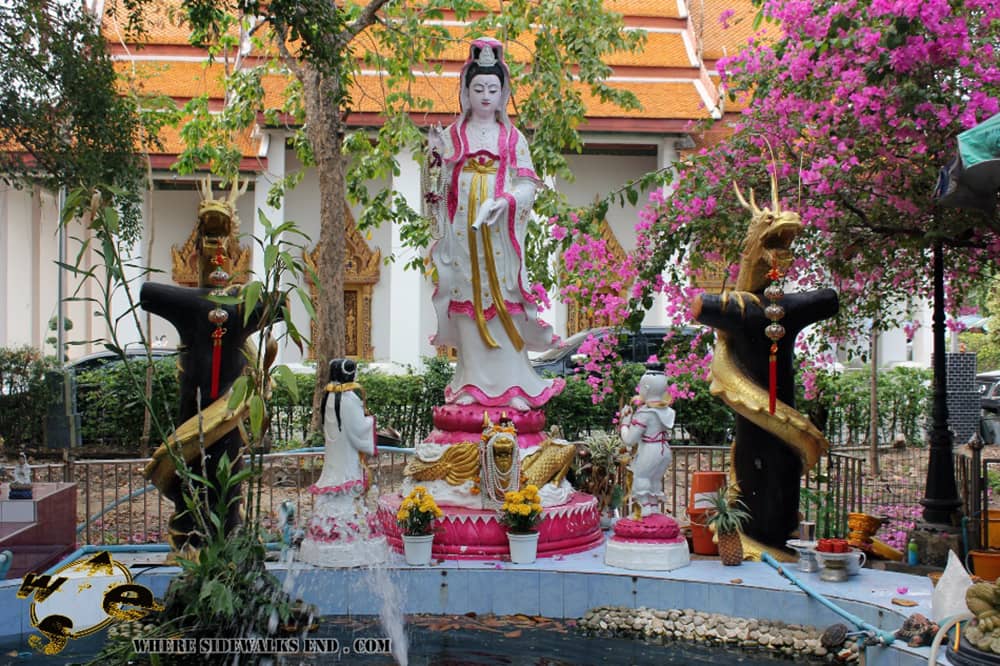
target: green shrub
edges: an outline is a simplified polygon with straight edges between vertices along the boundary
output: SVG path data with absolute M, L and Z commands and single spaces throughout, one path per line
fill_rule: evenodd
M 280 382 L 272 382 L 272 392 L 269 404 L 271 419 L 269 435 L 276 449 L 299 448 L 307 444 L 308 433 L 311 420 L 313 391 L 315 387 L 315 375 L 311 373 L 295 373 L 295 380 L 298 397 L 297 402 L 286 386 Z M 309 445 L 322 445 L 322 436 L 315 442 L 308 442 Z
M 124 362 L 115 361 L 93 370 L 82 372 L 77 375 L 77 405 L 81 418 L 81 434 L 84 445 L 101 445 L 138 449 L 142 435 L 145 411 L 140 388 L 137 394 L 135 380 L 144 388 L 148 360 L 131 360 L 129 369 Z M 167 357 L 153 360 L 154 375 L 151 400 L 155 417 L 162 428 L 169 432 L 173 430 L 178 410 L 177 358 Z M 158 446 L 162 435 L 153 429 L 150 434 L 152 447 Z
M 616 369 L 615 393 L 599 403 L 593 404 L 591 388 L 582 375 L 566 377 L 566 387 L 562 393 L 551 400 L 545 408 L 547 426 L 559 425 L 569 440 L 583 440 L 592 432 L 604 432 L 613 429 L 615 416 L 622 405 L 634 396 L 636 387 L 646 370 L 643 364 L 626 364 Z M 687 430 L 693 444 L 706 445 L 726 444 L 735 422 L 733 414 L 725 404 L 710 394 L 708 382 L 689 374 L 671 379 L 675 383 L 688 386 L 694 395 L 676 402 L 673 406 L 676 412 L 675 424 Z
M 871 376 L 868 368 L 860 370 L 836 373 L 832 372 L 819 372 L 816 382 L 817 392 L 815 399 L 800 401 L 799 406 L 824 433 L 832 443 L 857 445 L 867 441 L 870 427 Z M 922 440 L 923 424 L 929 412 L 932 373 L 929 369 L 898 367 L 881 371 L 878 379 L 879 437 L 882 442 L 889 442 L 898 434 L 902 434 L 910 444 L 920 444 Z
M 453 375 L 453 370 L 449 362 L 442 358 L 426 358 L 423 374 L 411 372 L 401 375 L 390 374 L 361 365 L 358 375 L 358 383 L 364 388 L 368 410 L 374 415 L 378 429 L 391 428 L 400 433 L 402 446 L 411 446 L 425 437 L 433 429 L 432 407 L 443 403 L 445 387 Z M 297 374 L 298 401 L 294 400 L 288 389 L 275 385 L 270 402 L 272 418 L 271 434 L 276 449 L 292 448 L 306 444 L 313 446 L 323 446 L 322 432 L 308 438 L 314 382 L 314 374 Z
M 709 382 L 700 378 L 689 376 L 684 376 L 674 379 L 679 383 L 686 383 L 694 396 L 676 401 L 673 406 L 676 412 L 675 424 L 685 428 L 691 438 L 691 444 L 706 446 L 729 445 L 735 425 L 735 416 L 728 406 L 709 392 Z
M 430 411 L 431 405 L 425 395 L 424 375 L 412 373 L 401 375 L 393 375 L 375 370 L 366 370 L 358 373 L 358 382 L 365 390 L 368 410 L 375 416 L 377 429 L 392 428 L 399 432 L 402 446 L 411 446 L 430 432 L 432 427 Z
M 20 348 L 0 348 L 0 434 L 9 450 L 22 446 L 41 446 L 44 440 L 45 418 L 53 397 L 49 386 L 46 381 L 46 373 L 56 369 L 52 361 L 44 358 L 39 350 L 25 346 Z
M 566 376 L 566 385 L 563 391 L 548 402 L 544 408 L 547 427 L 558 425 L 562 430 L 564 437 L 572 441 L 576 441 L 586 438 L 592 431 L 603 432 L 609 430 L 618 407 L 617 401 L 610 397 L 594 405 L 592 398 L 592 388 L 581 375 Z

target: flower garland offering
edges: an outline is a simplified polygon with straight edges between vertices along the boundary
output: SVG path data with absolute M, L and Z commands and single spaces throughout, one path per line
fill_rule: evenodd
M 432 534 L 432 523 L 435 518 L 439 518 L 444 514 L 434 500 L 432 495 L 422 486 L 415 486 L 412 491 L 403 501 L 396 515 L 397 523 L 405 536 L 419 536 Z
M 534 485 L 527 485 L 524 489 L 505 493 L 504 502 L 500 510 L 500 521 L 511 533 L 530 533 L 541 519 L 542 508 L 538 488 Z

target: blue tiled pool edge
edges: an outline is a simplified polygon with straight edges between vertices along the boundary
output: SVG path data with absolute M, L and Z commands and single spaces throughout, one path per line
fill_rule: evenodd
M 807 595 L 765 564 L 748 562 L 738 567 L 724 567 L 716 560 L 699 560 L 671 572 L 639 572 L 611 568 L 603 565 L 603 548 L 559 559 L 545 559 L 529 565 L 489 562 L 446 561 L 431 567 L 409 567 L 396 555 L 388 564 L 390 577 L 400 588 L 405 614 L 522 614 L 561 618 L 579 618 L 591 608 L 604 605 L 669 609 L 687 609 L 824 627 L 844 620 Z M 891 631 L 899 627 L 905 617 L 917 611 L 930 616 L 931 583 L 926 577 L 866 569 L 846 583 L 824 583 L 815 575 L 797 574 L 808 584 L 851 613 L 874 626 Z M 268 566 L 289 585 L 293 594 L 317 605 L 323 615 L 376 615 L 380 608 L 371 573 L 364 569 L 328 570 L 297 564 Z M 33 632 L 29 614 L 30 600 L 16 598 L 19 580 L 0 581 L 0 641 L 12 641 Z M 891 648 L 869 648 L 867 656 L 869 666 L 914 666 L 927 663 L 927 648 L 908 648 L 898 642 Z M 149 587 L 158 598 L 162 598 L 171 579 L 180 571 L 175 567 L 133 567 L 135 582 Z M 902 596 L 918 604 L 906 609 L 891 604 L 893 598 Z

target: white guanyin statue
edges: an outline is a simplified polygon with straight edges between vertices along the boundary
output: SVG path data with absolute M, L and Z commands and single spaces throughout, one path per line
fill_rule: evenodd
M 660 371 L 648 371 L 640 380 L 638 388 L 638 403 L 636 407 L 626 406 L 622 411 L 620 419 L 620 435 L 627 446 L 637 448 L 629 466 L 632 476 L 631 496 L 641 508 L 642 517 L 659 512 L 659 502 L 664 499 L 663 478 L 672 458 L 669 440 L 670 431 L 674 424 L 675 412 L 670 406 L 672 399 L 668 392 L 667 377 Z
M 26 454 L 22 451 L 19 455 L 19 462 L 14 466 L 13 477 L 13 483 L 21 487 L 30 487 L 32 484 L 32 477 L 30 465 L 28 463 Z
M 549 350 L 554 339 L 551 327 L 540 319 L 535 300 L 528 289 L 524 259 L 525 235 L 539 181 L 533 169 L 527 140 L 508 118 L 506 110 L 511 91 L 509 71 L 503 57 L 502 44 L 489 38 L 473 41 L 470 56 L 460 74 L 461 116 L 445 129 L 433 128 L 429 136 L 430 162 L 438 171 L 431 198 L 438 234 L 430 253 L 438 278 L 433 300 L 439 326 L 432 344 L 455 347 L 458 359 L 453 379 L 446 391 L 446 402 L 526 410 L 543 405 L 562 388 L 552 379 L 543 379 L 532 369 L 526 352 Z
M 368 486 L 367 469 L 363 462 L 363 456 L 376 454 L 374 417 L 366 414 L 362 387 L 356 383 L 356 363 L 349 359 L 336 359 L 330 362 L 330 379 L 322 404 L 325 445 L 323 470 L 317 482 L 308 489 L 315 497 L 315 505 L 300 548 L 299 559 L 312 564 L 331 567 L 359 566 L 385 561 L 388 552 L 385 537 L 372 535 L 372 519 L 365 504 L 365 496 Z
M 565 477 L 576 451 L 570 443 L 547 436 L 543 406 L 565 387 L 563 378 L 542 378 L 531 365 L 527 352 L 549 350 L 556 339 L 550 326 L 540 319 L 537 303 L 528 288 L 524 253 L 526 232 L 540 181 L 533 170 L 528 142 L 506 115 L 512 85 L 501 42 L 483 37 L 472 42 L 469 57 L 459 74 L 461 115 L 446 128 L 432 128 L 428 138 L 429 191 L 426 198 L 436 223 L 435 241 L 430 252 L 436 278 L 433 301 L 438 323 L 433 345 L 453 347 L 458 355 L 454 375 L 445 391 L 445 404 L 434 408 L 434 430 L 419 444 L 405 471 L 404 493 L 417 484 L 427 487 L 440 505 L 485 508 L 480 485 L 480 444 L 484 422 L 511 421 L 519 466 L 523 483 L 539 486 L 544 507 L 564 504 L 574 491 Z M 508 474 L 500 467 L 485 473 Z

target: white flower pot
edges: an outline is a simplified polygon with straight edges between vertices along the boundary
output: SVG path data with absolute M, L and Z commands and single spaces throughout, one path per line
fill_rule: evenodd
M 415 536 L 403 535 L 404 553 L 407 564 L 414 565 L 426 565 L 430 563 L 432 553 L 432 549 L 434 534 L 420 535 Z
M 507 532 L 510 556 L 511 563 L 527 564 L 535 562 L 537 553 L 537 547 L 539 535 L 538 532 L 526 533 L 513 533 Z

